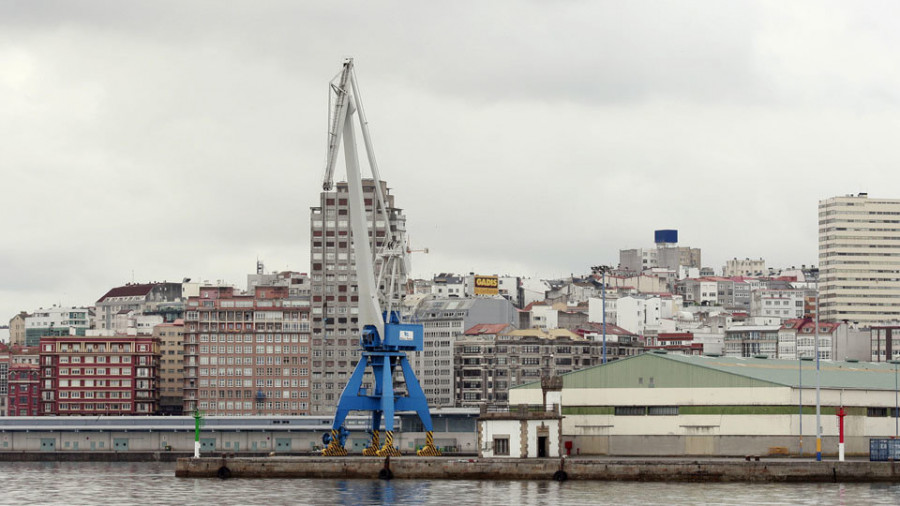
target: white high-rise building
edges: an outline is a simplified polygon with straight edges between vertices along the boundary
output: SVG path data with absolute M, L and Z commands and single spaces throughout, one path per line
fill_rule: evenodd
M 349 225 L 349 188 L 347 182 L 337 182 L 333 191 L 320 192 L 320 205 L 311 209 L 311 265 L 310 274 L 312 329 L 312 341 L 310 347 L 312 353 L 310 415 L 332 415 L 342 391 L 362 355 L 359 343 L 360 329 L 358 318 L 358 290 L 355 260 L 355 251 Z M 371 179 L 362 179 L 363 195 L 369 230 L 369 241 L 373 248 L 380 248 L 387 239 L 387 228 L 382 216 L 377 214 L 376 183 Z M 385 181 L 380 181 L 380 189 L 385 201 L 393 239 L 399 241 L 405 232 L 405 214 L 394 206 L 394 200 Z M 382 282 L 401 286 L 406 283 L 406 278 L 398 273 L 392 280 L 390 275 Z
M 818 214 L 819 220 L 820 318 L 825 321 L 846 321 L 864 326 L 879 325 L 900 320 L 900 199 L 870 199 L 866 193 L 861 194 L 830 198 L 819 202 Z

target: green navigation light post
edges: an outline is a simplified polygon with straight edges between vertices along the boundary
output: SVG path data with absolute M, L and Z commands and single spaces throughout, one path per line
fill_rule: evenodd
M 195 410 L 193 417 L 195 421 L 195 431 L 194 454 L 194 458 L 200 458 L 200 450 L 201 446 L 200 439 L 200 430 L 202 425 L 203 417 L 199 410 Z

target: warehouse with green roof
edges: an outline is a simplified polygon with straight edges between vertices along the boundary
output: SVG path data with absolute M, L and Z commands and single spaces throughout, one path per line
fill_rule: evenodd
M 646 455 L 814 455 L 816 435 L 816 362 L 806 361 L 648 353 L 562 375 L 561 407 L 563 444 L 571 454 Z M 869 439 L 897 436 L 898 420 L 896 411 L 898 371 L 896 364 L 822 361 L 820 365 L 821 423 L 824 455 L 838 454 L 838 407 L 843 406 L 845 411 L 845 441 L 847 455 L 868 455 Z M 540 382 L 535 382 L 511 388 L 509 405 L 544 403 Z

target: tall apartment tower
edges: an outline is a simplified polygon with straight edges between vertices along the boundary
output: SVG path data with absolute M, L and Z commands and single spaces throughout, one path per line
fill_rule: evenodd
M 869 199 L 866 193 L 861 194 L 830 198 L 819 202 L 818 213 L 819 224 L 820 306 L 820 319 L 826 321 L 846 321 L 866 327 L 900 321 L 900 199 Z
M 349 222 L 348 186 L 347 182 L 337 182 L 334 190 L 320 193 L 320 206 L 311 208 L 311 292 L 312 342 L 310 415 L 332 415 L 345 385 L 360 358 L 358 310 L 358 289 L 355 266 L 355 257 Z M 387 238 L 387 230 L 383 215 L 375 213 L 377 201 L 374 179 L 363 179 L 364 202 L 369 226 L 369 238 L 376 253 Z M 388 209 L 387 214 L 395 239 L 405 234 L 405 217 L 401 210 L 394 207 L 394 200 L 385 182 L 381 180 L 380 188 Z M 392 279 L 388 275 L 381 283 L 405 283 L 407 279 Z M 376 259 L 375 268 L 377 273 L 379 264 Z

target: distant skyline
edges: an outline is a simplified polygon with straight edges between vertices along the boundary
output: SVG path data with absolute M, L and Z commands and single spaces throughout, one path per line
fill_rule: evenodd
M 549 278 L 588 272 L 591 265 L 618 263 L 618 249 L 651 247 L 654 229 L 678 228 L 681 245 L 702 248 L 704 265 L 719 270 L 728 258 L 761 258 L 776 267 L 817 263 L 817 202 L 828 197 L 868 191 L 872 198 L 900 198 L 896 136 L 900 97 L 900 6 L 894 2 L 526 1 L 432 3 L 366 2 L 61 1 L 21 2 L 0 0 L 0 155 L 4 206 L 0 255 L 0 318 L 53 305 L 91 305 L 110 288 L 132 281 L 222 280 L 242 287 L 259 257 L 269 270 L 309 271 L 309 207 L 317 205 L 324 167 L 328 84 L 346 56 L 354 57 L 381 173 L 407 216 L 412 247 L 431 251 L 413 255 L 413 275 L 426 278 L 440 272 L 505 274 Z

